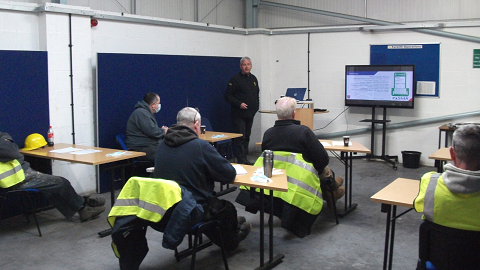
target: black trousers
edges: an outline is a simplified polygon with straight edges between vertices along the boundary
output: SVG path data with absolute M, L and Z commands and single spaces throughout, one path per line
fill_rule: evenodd
M 158 144 L 154 144 L 156 145 L 152 145 L 147 147 L 138 148 L 140 147 L 128 149 L 132 151 L 145 152 L 146 154 L 146 156 L 137 157 L 136 160 L 145 161 L 149 161 L 154 167 L 155 162 L 155 158 L 158 147 Z
M 236 154 L 238 163 L 245 163 L 247 160 L 248 149 L 253 122 L 254 118 L 240 118 L 232 117 L 232 121 L 233 129 L 234 133 L 239 133 L 243 135 L 243 137 L 235 138 L 233 142 L 235 146 Z

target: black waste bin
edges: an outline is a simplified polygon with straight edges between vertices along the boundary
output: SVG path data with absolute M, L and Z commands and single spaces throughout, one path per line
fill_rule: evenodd
M 402 151 L 403 165 L 403 167 L 408 168 L 419 168 L 419 164 L 420 160 L 421 152 L 413 151 Z

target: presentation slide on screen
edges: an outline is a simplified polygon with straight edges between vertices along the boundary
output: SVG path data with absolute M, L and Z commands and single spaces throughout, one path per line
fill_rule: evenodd
M 407 101 L 412 99 L 413 73 L 412 71 L 353 71 L 347 73 L 346 84 L 347 93 L 346 98 L 356 100 L 364 100 Z

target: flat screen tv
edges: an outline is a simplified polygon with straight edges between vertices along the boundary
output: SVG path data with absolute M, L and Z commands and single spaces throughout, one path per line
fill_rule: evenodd
M 415 90 L 414 79 L 414 65 L 347 65 L 345 68 L 345 106 L 352 106 L 377 107 L 394 108 L 414 108 L 414 94 Z

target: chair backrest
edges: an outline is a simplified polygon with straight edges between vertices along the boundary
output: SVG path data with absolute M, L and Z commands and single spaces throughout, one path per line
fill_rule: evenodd
M 128 150 L 125 143 L 126 137 L 126 135 L 122 133 L 116 135 L 116 140 L 119 145 L 122 149 L 123 150 Z
M 419 247 L 419 260 L 417 269 L 427 269 L 425 265 L 427 261 L 431 262 L 437 269 L 479 269 L 480 265 L 480 231 L 469 231 L 451 228 L 436 224 L 425 219 L 420 226 Z

